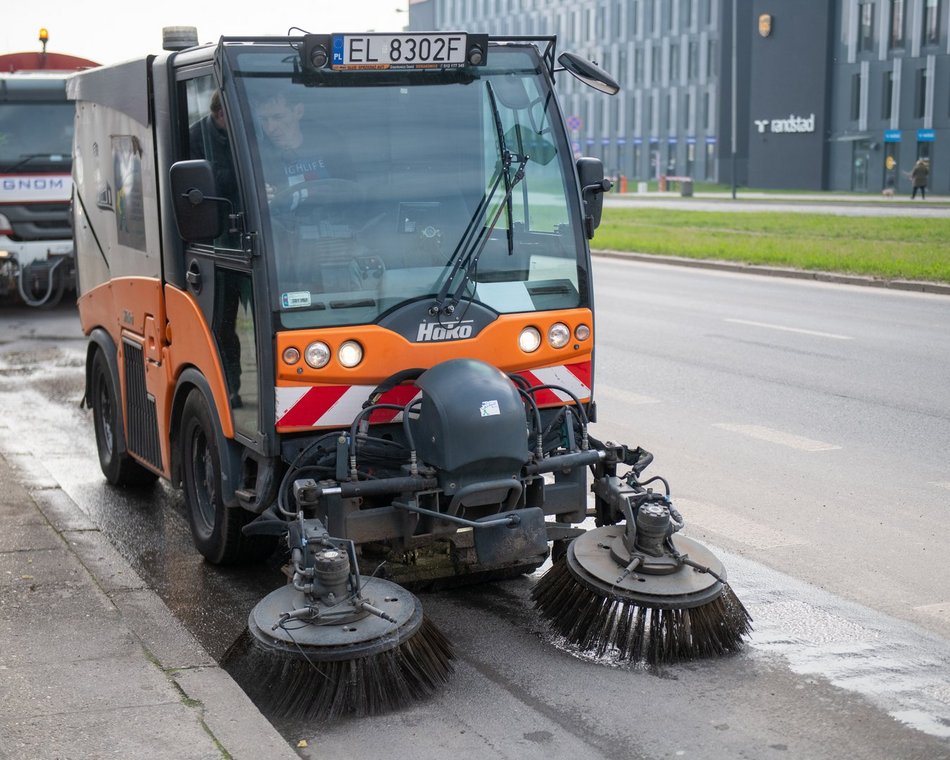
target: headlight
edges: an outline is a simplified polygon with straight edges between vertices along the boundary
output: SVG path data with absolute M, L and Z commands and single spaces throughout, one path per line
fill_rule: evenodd
M 552 325 L 548 332 L 548 339 L 549 343 L 552 347 L 557 349 L 562 348 L 567 345 L 570 340 L 571 332 L 568 326 L 560 322 Z
M 362 361 L 363 355 L 363 350 L 361 345 L 357 342 L 353 340 L 348 340 L 341 345 L 338 352 L 338 359 L 341 365 L 347 368 L 352 368 L 358 365 Z
M 282 356 L 283 360 L 286 364 L 293 365 L 300 359 L 300 351 L 294 347 L 289 347 L 284 350 Z
M 519 335 L 518 343 L 522 351 L 529 353 L 536 351 L 541 344 L 541 333 L 536 327 L 525 327 Z
M 325 343 L 321 341 L 316 341 L 307 346 L 304 356 L 306 363 L 313 368 L 318 369 L 324 367 L 329 361 L 331 357 L 331 352 L 329 346 Z
M 587 340 L 590 336 L 591 332 L 589 327 L 585 324 L 580 324 L 575 330 L 575 336 L 577 340 L 582 341 Z

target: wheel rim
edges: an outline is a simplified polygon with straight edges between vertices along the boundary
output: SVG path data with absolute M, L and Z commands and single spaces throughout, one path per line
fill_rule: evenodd
M 192 435 L 191 456 L 192 468 L 194 477 L 193 482 L 194 509 L 196 520 L 203 534 L 209 537 L 213 530 L 215 523 L 216 488 L 215 469 L 211 451 L 204 433 L 201 429 L 196 429 Z
M 97 404 L 97 418 L 102 446 L 107 458 L 111 459 L 114 449 L 113 420 L 112 398 L 108 390 L 106 377 L 100 374 L 98 383 Z

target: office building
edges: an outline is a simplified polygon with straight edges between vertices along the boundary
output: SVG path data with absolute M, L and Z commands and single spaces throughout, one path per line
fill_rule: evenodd
M 931 192 L 950 193 L 950 0 L 410 0 L 410 28 L 487 32 L 498 35 L 557 35 L 559 50 L 569 50 L 596 60 L 622 83 L 622 93 L 609 99 L 562 74 L 557 82 L 577 152 L 602 158 L 607 170 L 639 181 L 663 175 L 689 176 L 698 181 L 731 183 L 734 166 L 737 184 L 748 187 L 879 192 L 887 186 L 909 192 L 909 171 L 918 156 L 931 160 Z

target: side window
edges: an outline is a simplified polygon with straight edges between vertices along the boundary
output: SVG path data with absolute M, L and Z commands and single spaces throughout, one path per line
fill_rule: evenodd
M 242 211 L 242 207 L 227 126 L 227 116 L 221 95 L 212 76 L 208 75 L 186 80 L 180 84 L 183 104 L 187 110 L 188 133 L 185 137 L 182 159 L 204 159 L 210 162 L 215 179 L 217 196 L 227 199 L 230 203 L 220 203 L 224 233 L 215 241 L 215 247 L 232 249 L 240 247 L 240 236 L 228 232 L 228 214 Z

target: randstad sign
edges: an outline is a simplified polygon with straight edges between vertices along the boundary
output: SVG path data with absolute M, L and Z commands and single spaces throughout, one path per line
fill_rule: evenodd
M 790 115 L 786 118 L 770 119 L 759 119 L 753 120 L 759 134 L 771 133 L 778 134 L 815 133 L 815 114 L 813 113 L 808 117 Z

